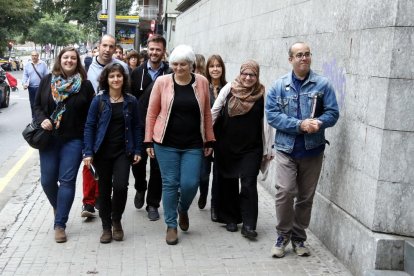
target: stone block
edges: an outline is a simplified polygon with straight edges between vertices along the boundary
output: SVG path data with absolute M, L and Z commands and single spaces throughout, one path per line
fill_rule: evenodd
M 391 53 L 394 47 L 393 37 L 394 39 L 394 28 L 388 28 L 370 29 L 365 29 L 361 30 L 361 35 L 359 43 L 359 49 L 360 53 L 358 54 L 359 58 L 357 69 L 356 74 L 363 75 L 370 77 L 379 77 L 386 78 L 390 76 L 391 70 L 390 66 L 392 58 L 392 54 Z
M 405 272 L 401 271 L 382 270 L 368 270 L 363 273 L 363 276 L 411 276 Z
M 381 152 L 381 162 L 379 170 L 379 180 L 388 182 L 409 184 L 414 186 L 414 170 L 411 168 L 414 163 L 414 132 L 386 131 L 384 131 Z
M 414 98 L 413 96 L 414 78 L 412 79 L 389 79 L 388 91 L 386 99 L 386 107 L 381 110 L 384 112 L 384 128 L 388 130 L 399 131 L 414 131 Z
M 410 241 L 406 241 L 404 247 L 404 269 L 408 274 L 413 275 L 414 275 L 414 242 Z
M 394 46 L 391 53 L 392 54 L 390 78 L 414 79 L 414 69 L 412 65 L 414 62 L 414 57 L 412 53 L 412 48 L 406 46 L 412 44 L 414 39 L 414 26 L 409 27 L 403 27 L 393 28 L 394 32 L 393 43 L 394 41 Z
M 379 180 L 377 188 L 377 193 L 375 205 L 375 216 L 372 230 L 385 233 L 391 233 L 408 236 L 414 236 L 414 214 L 413 210 L 414 204 L 414 184 L 395 183 L 380 181 Z
M 394 25 L 398 7 L 398 1 L 387 1 L 368 0 L 364 1 L 348 1 L 348 8 L 347 12 L 351 15 L 349 27 L 350 30 L 367 29 L 373 29 L 381 27 L 387 28 Z
M 366 90 L 369 96 L 367 108 L 366 113 L 366 122 L 368 125 L 382 129 L 384 129 L 385 125 L 386 115 L 386 107 L 388 103 L 389 86 L 390 78 L 382 78 L 371 76 L 364 76 L 361 80 L 362 86 L 361 84 L 360 89 Z
M 399 0 L 398 3 L 398 9 L 396 19 L 396 26 L 414 26 L 414 17 L 412 16 L 414 13 L 414 1 L 410 0 Z
M 400 244 L 409 238 L 398 236 L 374 233 L 360 223 L 341 208 L 329 201 L 322 195 L 318 193 L 315 196 L 310 229 L 324 244 L 327 248 L 345 264 L 351 271 L 355 275 L 364 275 L 364 271 L 380 269 L 395 270 L 400 270 L 404 259 L 404 253 Z

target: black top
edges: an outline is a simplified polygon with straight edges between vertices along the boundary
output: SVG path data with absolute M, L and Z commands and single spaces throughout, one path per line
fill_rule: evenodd
M 118 103 L 111 103 L 112 112 L 108 127 L 103 141 L 99 151 L 100 155 L 108 156 L 112 156 L 116 155 L 121 152 L 125 152 L 125 121 L 123 111 L 123 101 Z
M 200 108 L 192 86 L 195 81 L 195 76 L 193 75 L 189 84 L 183 86 L 176 83 L 174 77 L 174 98 L 164 139 L 162 145 L 180 149 L 199 148 L 203 148 L 203 142 L 200 127 Z
M 80 91 L 77 93 L 70 96 L 65 100 L 66 110 L 63 114 L 59 129 L 53 132 L 54 134 L 64 139 L 83 139 L 84 128 L 90 104 L 95 94 L 92 84 L 89 80 L 83 80 L 81 86 Z M 45 119 L 50 119 L 50 115 L 54 112 L 56 106 L 51 93 L 51 79 L 52 75 L 48 73 L 41 81 L 36 95 L 34 109 L 35 117 L 38 122 L 41 122 Z
M 227 101 L 222 113 L 215 123 L 215 131 L 216 143 L 215 154 L 218 170 L 220 174 L 227 178 L 236 178 L 246 176 L 257 176 L 259 171 L 263 153 L 262 132 L 262 123 L 264 111 L 264 101 L 263 97 L 256 101 L 251 110 L 247 113 L 239 116 L 229 117 L 228 112 L 228 101 Z M 228 98 L 232 95 L 230 93 Z

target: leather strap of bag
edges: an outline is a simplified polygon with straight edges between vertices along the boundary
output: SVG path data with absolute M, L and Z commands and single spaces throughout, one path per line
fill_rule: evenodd
M 34 64 L 32 63 L 31 63 L 33 67 L 34 70 L 38 76 L 41 81 L 42 78 L 36 68 Z

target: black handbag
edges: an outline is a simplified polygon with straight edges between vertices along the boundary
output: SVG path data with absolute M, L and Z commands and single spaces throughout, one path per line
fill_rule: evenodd
M 46 130 L 42 128 L 38 122 L 34 121 L 31 122 L 31 123 L 26 126 L 22 133 L 23 137 L 31 147 L 42 150 L 43 149 L 48 145 L 51 135 L 51 131 Z

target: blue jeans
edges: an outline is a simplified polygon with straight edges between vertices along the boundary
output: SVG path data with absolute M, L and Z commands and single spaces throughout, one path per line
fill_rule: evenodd
M 56 210 L 56 214 L 54 223 L 54 227 L 58 226 L 61 227 L 66 228 L 66 224 L 75 195 L 76 178 L 82 159 L 82 153 L 83 141 L 80 139 L 74 139 L 67 141 L 63 141 L 56 137 L 52 137 L 47 148 L 43 150 L 39 150 L 40 158 L 41 180 L 41 184 L 46 195 L 52 207 Z
M 162 199 L 164 211 L 164 219 L 168 227 L 173 228 L 177 228 L 177 211 L 187 213 L 196 194 L 199 185 L 201 169 L 201 164 L 203 156 L 203 152 L 201 148 L 197 149 L 178 149 L 155 144 L 154 147 L 155 152 L 160 168 L 162 180 Z M 178 192 L 180 189 L 180 198 L 178 198 Z

